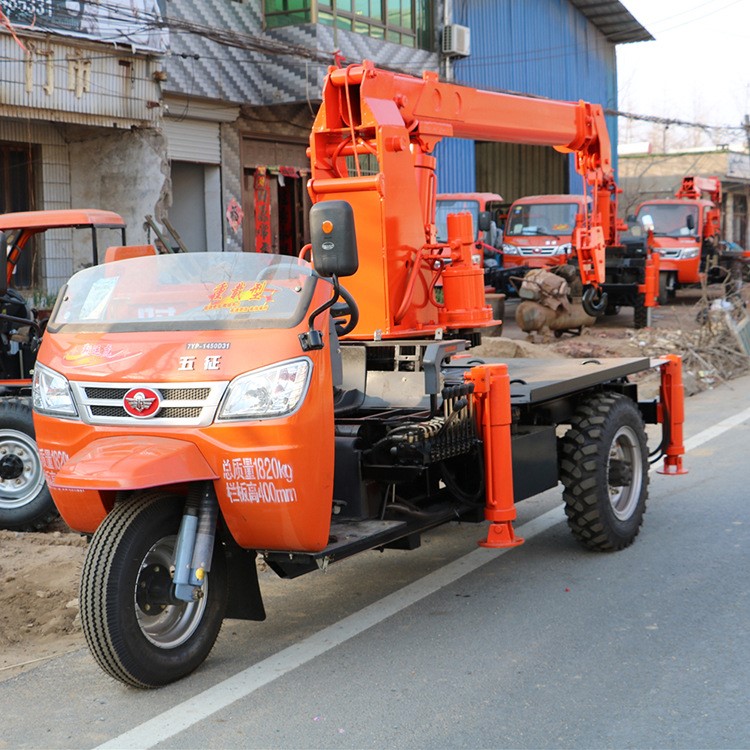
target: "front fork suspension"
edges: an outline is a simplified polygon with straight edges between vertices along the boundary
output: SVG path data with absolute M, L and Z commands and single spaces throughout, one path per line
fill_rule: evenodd
M 204 593 L 203 584 L 211 566 L 218 514 L 218 504 L 212 480 L 193 483 L 189 491 L 179 531 L 175 551 L 172 592 L 175 599 L 190 602 L 194 601 L 202 597 Z

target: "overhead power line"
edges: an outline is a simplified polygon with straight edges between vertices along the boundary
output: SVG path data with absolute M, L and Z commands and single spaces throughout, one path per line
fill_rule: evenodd
M 604 109 L 605 114 L 641 121 L 650 122 L 657 124 L 668 126 L 677 126 L 697 128 L 707 130 L 737 131 L 740 132 L 746 130 L 743 125 L 734 126 L 728 125 L 713 125 L 706 123 L 701 123 L 673 118 L 668 118 L 651 115 L 637 114 L 609 108 Z
M 137 31 L 164 29 L 178 36 L 182 34 L 195 35 L 211 41 L 223 47 L 230 47 L 250 52 L 252 56 L 244 60 L 233 57 L 210 56 L 172 51 L 166 51 L 167 56 L 190 58 L 196 60 L 230 61 L 235 63 L 274 64 L 258 58 L 257 55 L 266 55 L 277 59 L 283 57 L 329 66 L 334 60 L 334 53 L 279 41 L 265 37 L 197 23 L 172 17 L 166 18 L 148 12 L 137 14 L 136 18 L 126 15 L 121 17 L 122 21 L 130 21 Z M 676 126 L 726 132 L 745 132 L 745 125 L 714 125 L 672 118 L 626 112 L 611 108 L 604 108 L 605 114 L 667 126 Z M 547 56 L 556 56 L 566 51 L 567 44 L 557 47 L 541 48 L 533 52 L 542 60 Z M 477 61 L 468 67 L 502 64 L 503 53 L 486 60 Z M 100 0 L 101 5 L 109 10 L 112 17 L 117 17 L 117 12 L 123 13 L 120 6 Z M 504 93 L 517 94 L 522 93 L 503 89 L 489 89 Z M 377 64 L 387 69 L 395 69 L 385 61 Z M 706 2 L 691 9 L 695 10 L 712 3 Z M 413 64 L 406 63 L 398 68 L 411 68 Z M 21 62 L 21 60 L 10 60 L 3 58 L 5 62 Z M 725 7 L 736 4 L 739 0 L 735 0 Z

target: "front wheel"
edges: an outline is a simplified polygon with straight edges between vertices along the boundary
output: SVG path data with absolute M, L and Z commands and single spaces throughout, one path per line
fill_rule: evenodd
M 0 528 L 25 531 L 32 531 L 41 529 L 57 517 L 57 512 L 47 485 L 37 448 L 30 404 L 27 398 L 3 397 L 0 401 Z
M 632 544 L 642 525 L 648 493 L 648 459 L 646 435 L 640 412 L 632 400 L 620 394 L 598 394 L 580 405 L 561 443 L 560 475 L 564 488 L 563 496 L 569 526 L 574 536 L 587 548 L 599 551 L 619 550 Z
M 637 293 L 634 305 L 633 320 L 633 325 L 634 329 L 640 329 L 648 327 L 650 324 L 650 312 L 651 308 L 646 306 L 645 301 L 645 295 Z
M 658 299 L 659 305 L 665 305 L 674 300 L 676 296 L 677 281 L 675 272 L 659 272 L 659 288 Z
M 183 505 L 179 498 L 156 491 L 142 493 L 125 502 L 116 504 L 94 535 L 83 567 L 80 596 L 82 628 L 92 654 L 105 672 L 126 684 L 143 688 L 159 687 L 182 678 L 198 667 L 210 653 L 221 627 L 227 602 L 227 580 L 224 556 L 219 544 L 215 546 L 211 570 L 203 585 L 204 597 L 192 602 L 175 602 L 170 595 L 172 579 L 170 574 Z

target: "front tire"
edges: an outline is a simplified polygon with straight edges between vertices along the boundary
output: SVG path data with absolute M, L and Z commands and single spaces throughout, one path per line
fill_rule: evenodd
M 648 457 L 646 436 L 642 418 L 636 405 L 628 397 L 615 393 L 596 395 L 582 403 L 561 443 L 560 475 L 564 488 L 563 496 L 569 526 L 575 538 L 590 550 L 613 551 L 622 549 L 632 544 L 642 525 L 648 494 Z
M 667 304 L 670 298 L 669 289 L 669 272 L 660 272 L 659 277 L 659 282 L 658 303 L 662 306 Z
M 194 602 L 169 603 L 167 594 L 172 582 L 170 573 L 183 504 L 180 498 L 156 491 L 142 492 L 126 502 L 116 504 L 94 535 L 83 567 L 80 596 L 81 616 L 83 631 L 92 654 L 103 670 L 123 683 L 140 688 L 153 688 L 162 686 L 182 678 L 197 668 L 209 654 L 221 628 L 227 601 L 227 580 L 225 559 L 219 543 L 215 547 L 211 570 L 204 584 L 204 597 Z
M 24 531 L 40 530 L 56 518 L 58 514 L 47 486 L 37 447 L 31 409 L 28 398 L 2 397 L 0 401 L 0 528 Z
M 637 293 L 634 305 L 633 320 L 633 327 L 637 330 L 645 328 L 650 325 L 650 308 L 645 305 L 645 295 Z

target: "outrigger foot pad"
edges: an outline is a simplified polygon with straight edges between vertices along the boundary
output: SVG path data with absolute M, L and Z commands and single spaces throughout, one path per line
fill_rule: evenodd
M 519 546 L 524 543 L 524 539 L 520 537 L 516 537 L 511 521 L 493 523 L 489 526 L 487 539 L 478 543 L 480 547 L 494 548 L 498 549 L 503 548 L 509 548 Z
M 688 473 L 688 470 L 684 469 L 682 463 L 682 456 L 666 456 L 663 465 L 661 469 L 657 469 L 657 474 L 670 475 L 683 475 Z

